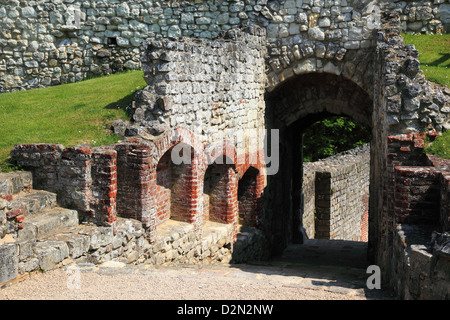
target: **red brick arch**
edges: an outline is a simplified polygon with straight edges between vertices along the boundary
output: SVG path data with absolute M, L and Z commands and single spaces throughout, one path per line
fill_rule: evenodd
M 200 232 L 202 224 L 201 200 L 203 184 L 201 180 L 202 174 L 205 170 L 206 162 L 202 144 L 190 130 L 183 128 L 177 128 L 166 133 L 158 139 L 153 142 L 152 167 L 153 205 L 156 210 L 154 220 L 156 224 L 162 223 L 169 218 L 194 224 L 195 229 Z M 163 166 L 160 162 L 162 161 L 171 162 L 170 155 L 171 149 L 180 144 L 185 144 L 191 148 L 191 162 L 188 164 L 182 164 L 177 167 L 176 172 L 166 173 L 171 177 L 162 177 L 163 173 Z M 179 179 L 176 184 L 165 179 Z
M 172 148 L 176 145 L 180 143 L 184 143 L 192 147 L 194 151 L 193 159 L 203 170 L 206 163 L 207 163 L 203 145 L 202 143 L 194 133 L 189 130 L 185 128 L 176 128 L 171 130 L 159 137 L 159 139 L 152 141 L 154 148 L 152 163 L 155 168 L 157 164 L 161 158 L 168 150 Z
M 209 165 L 215 162 L 219 157 L 223 156 L 230 159 L 233 165 L 236 166 L 237 162 L 237 151 L 235 147 L 227 141 L 215 143 L 209 145 L 205 147 L 204 152 L 206 164 Z M 225 159 L 223 163 L 229 164 Z M 206 167 L 205 170 L 206 172 Z

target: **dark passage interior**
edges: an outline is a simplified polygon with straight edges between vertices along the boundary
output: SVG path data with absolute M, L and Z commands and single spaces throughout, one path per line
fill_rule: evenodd
M 266 117 L 266 122 L 270 128 L 279 130 L 280 140 L 280 169 L 278 173 L 268 177 L 268 207 L 271 229 L 265 231 L 271 233 L 273 238 L 273 255 L 293 258 L 306 262 L 338 264 L 353 266 L 362 266 L 367 264 L 367 253 L 370 246 L 370 189 L 372 152 L 367 150 L 365 166 L 358 162 L 349 163 L 347 159 L 336 161 L 328 169 L 328 163 L 314 166 L 310 163 L 304 163 L 304 131 L 318 121 L 337 116 L 344 116 L 365 127 L 370 136 L 372 125 L 372 113 L 373 103 L 368 94 L 353 82 L 341 76 L 314 73 L 298 76 L 285 82 L 266 96 L 266 103 L 270 111 Z M 361 191 L 356 182 L 364 170 L 368 185 Z M 362 222 L 364 218 L 367 237 L 362 237 Z

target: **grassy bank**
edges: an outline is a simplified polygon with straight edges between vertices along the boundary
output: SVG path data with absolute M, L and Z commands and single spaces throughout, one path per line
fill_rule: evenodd
M 450 86 L 450 34 L 434 35 L 416 35 L 404 34 L 405 44 L 414 44 L 417 50 L 419 50 L 419 59 L 421 63 L 421 69 L 423 70 L 424 74 L 429 81 L 435 82 L 443 85 Z
M 450 131 L 446 131 L 433 142 L 432 144 L 428 142 L 427 143 L 424 151 L 428 154 L 433 154 L 445 159 L 450 159 Z
M 26 143 L 60 143 L 66 146 L 71 146 L 84 143 L 94 145 L 105 145 L 117 142 L 119 138 L 105 129 L 114 119 L 128 119 L 126 108 L 131 102 L 136 91 L 144 87 L 143 73 L 139 71 L 133 71 L 87 80 L 82 82 L 20 92 L 0 94 L 0 117 L 2 121 L 0 128 L 0 167 L 5 168 L 9 153 L 15 144 Z

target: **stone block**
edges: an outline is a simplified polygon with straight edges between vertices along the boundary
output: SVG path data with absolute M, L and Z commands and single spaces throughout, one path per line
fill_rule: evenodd
M 55 269 L 59 263 L 69 256 L 69 251 L 68 247 L 66 243 L 61 241 L 45 241 L 41 242 L 37 242 L 34 249 L 35 252 L 39 261 L 39 267 L 44 271 Z
M 431 275 L 431 268 L 432 254 L 427 251 L 425 245 L 411 245 L 410 252 L 410 257 L 411 269 L 415 272 L 419 274 L 423 274 L 429 276 Z
M 18 273 L 18 251 L 17 244 L 14 243 L 11 243 L 0 246 L 0 284 L 4 283 L 17 277 Z
M 86 233 L 90 238 L 90 245 L 89 250 L 94 250 L 112 243 L 113 239 L 113 231 L 112 227 L 97 227 L 92 230 Z

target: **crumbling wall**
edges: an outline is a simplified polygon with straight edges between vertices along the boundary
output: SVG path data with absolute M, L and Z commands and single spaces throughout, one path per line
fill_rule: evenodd
M 388 10 L 399 10 L 402 23 L 402 30 L 408 33 L 448 33 L 450 29 L 450 4 L 447 0 L 427 1 L 408 1 L 394 0 L 388 2 L 389 4 Z
M 336 239 L 356 241 L 367 241 L 367 234 L 362 234 L 363 225 L 367 223 L 369 192 L 370 162 L 370 149 L 367 144 L 364 148 L 357 149 L 315 162 L 304 164 L 303 184 L 304 192 L 304 210 L 302 219 L 304 227 L 309 237 L 324 239 Z M 314 218 L 314 227 L 310 224 Z M 314 188 L 310 185 L 314 180 Z M 315 204 L 312 205 L 311 197 Z M 309 195 L 310 199 L 305 196 Z
M 44 190 L 56 193 L 59 204 L 65 207 L 78 210 L 81 220 L 92 221 L 100 225 L 114 225 L 116 217 L 117 169 L 117 152 L 109 147 L 93 147 L 86 145 L 65 148 L 61 145 L 53 144 L 25 144 L 16 146 L 11 152 L 11 156 L 19 165 L 33 173 L 33 184 L 36 189 Z
M 432 139 L 449 126 L 449 93 L 448 88 L 426 81 L 420 66 L 418 58 L 419 53 L 413 45 L 405 45 L 403 39 L 400 34 L 402 30 L 399 11 L 383 10 L 382 15 L 382 27 L 378 32 L 378 40 L 375 59 L 376 63 L 374 93 L 374 108 L 379 116 L 374 116 L 373 145 L 373 152 L 372 161 L 375 165 L 371 181 L 373 181 L 373 194 L 370 208 L 374 215 L 370 220 L 378 227 L 368 235 L 375 243 L 374 247 L 368 249 L 377 252 L 376 261 L 387 275 L 390 258 L 391 239 L 396 231 L 396 221 L 394 212 L 395 200 L 394 202 L 395 166 L 426 166 L 426 158 L 423 153 L 426 134 Z
M 382 2 L 293 0 L 281 1 L 245 1 L 241 0 L 226 2 L 208 1 L 121 1 L 45 1 L 21 3 L 15 1 L 1 0 L 0 5 L 1 38 L 0 43 L 0 92 L 16 91 L 78 81 L 85 78 L 127 70 L 141 68 L 139 47 L 142 41 L 149 39 L 158 40 L 162 38 L 176 39 L 180 37 L 211 39 L 217 38 L 221 32 L 241 25 L 252 24 L 263 26 L 267 31 L 268 36 L 267 47 L 271 50 L 267 65 L 271 70 L 270 87 L 274 86 L 296 72 L 303 70 L 336 70 L 346 52 L 364 50 L 374 46 L 373 26 L 377 24 L 377 18 Z M 403 27 L 414 32 L 439 32 L 449 27 L 449 1 L 397 1 L 391 1 L 388 10 L 398 9 L 402 14 Z M 363 60 L 360 53 L 351 55 L 347 61 Z M 328 65 L 322 61 L 325 57 L 335 63 Z

